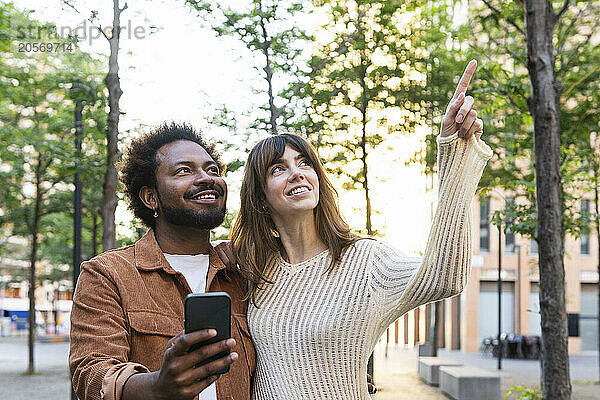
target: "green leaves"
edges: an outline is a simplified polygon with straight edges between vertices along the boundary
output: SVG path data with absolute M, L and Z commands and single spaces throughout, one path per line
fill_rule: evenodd
M 306 49 L 306 43 L 309 38 L 304 30 L 297 26 L 309 3 L 304 1 L 290 0 L 250 0 L 236 3 L 234 7 L 227 6 L 220 2 L 211 2 L 199 0 L 186 0 L 185 4 L 197 12 L 203 24 L 213 30 L 217 36 L 228 36 L 242 42 L 256 60 L 251 66 L 255 69 L 262 85 L 254 87 L 258 93 L 264 93 L 267 101 L 260 107 L 261 113 L 252 110 L 254 121 L 249 128 L 260 133 L 269 131 L 274 134 L 281 127 L 288 130 L 296 130 L 303 118 L 294 117 L 295 106 L 302 107 L 298 98 L 303 96 L 306 70 L 302 57 Z
M 424 40 L 433 50 L 434 62 L 430 64 L 431 73 L 427 74 L 431 94 L 430 107 L 438 104 L 437 96 L 442 99 L 448 77 L 446 70 L 455 64 L 452 50 L 437 44 L 445 31 L 453 39 L 469 45 L 468 52 L 480 61 L 472 92 L 476 99 L 476 104 L 484 106 L 477 109 L 485 124 L 483 139 L 491 143 L 495 154 L 485 171 L 480 184 L 481 188 L 500 188 L 514 194 L 517 204 L 498 213 L 498 217 L 510 222 L 510 231 L 536 238 L 536 223 L 535 180 L 533 160 L 533 120 L 528 103 L 531 91 L 524 35 L 518 30 L 523 28 L 523 9 L 518 2 L 503 0 L 487 0 L 479 7 L 471 7 L 469 11 L 470 18 L 460 27 L 449 23 L 453 18 L 447 7 L 432 9 L 431 19 L 437 21 L 437 32 L 429 35 L 436 40 Z M 563 208 L 565 233 L 577 236 L 585 226 L 586 219 L 578 212 L 578 201 L 584 193 L 592 187 L 590 178 L 594 176 L 593 160 L 599 159 L 597 149 L 590 145 L 590 135 L 599 130 L 598 117 L 600 70 L 600 48 L 591 43 L 588 33 L 596 30 L 598 18 L 597 8 L 590 2 L 584 2 L 568 9 L 558 22 L 556 32 L 556 72 L 557 87 L 563 87 L 560 97 L 561 113 L 561 173 L 563 188 Z M 428 137 L 426 154 L 421 158 L 428 172 L 435 171 L 435 137 Z
M 71 264 L 72 256 L 71 239 L 72 235 L 73 175 L 78 170 L 84 184 L 83 205 L 85 218 L 91 218 L 98 208 L 100 192 L 96 178 L 103 175 L 104 163 L 105 94 L 102 79 L 104 66 L 89 55 L 78 50 L 73 53 L 52 53 L 48 52 L 26 53 L 19 52 L 12 36 L 0 64 L 0 133 L 0 207 L 0 228 L 10 236 L 40 237 L 40 251 L 37 256 L 53 265 Z M 81 101 L 83 106 L 83 128 L 82 151 L 78 152 L 75 146 L 74 101 Z M 40 24 L 11 6 L 3 10 L 9 14 L 13 29 L 21 25 L 36 27 Z

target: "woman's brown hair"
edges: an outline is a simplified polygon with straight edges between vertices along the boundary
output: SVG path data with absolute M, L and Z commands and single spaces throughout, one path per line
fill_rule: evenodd
M 329 271 L 333 270 L 341 258 L 341 254 L 345 248 L 361 238 L 352 234 L 348 225 L 341 215 L 338 206 L 338 194 L 326 175 L 324 168 L 311 144 L 299 136 L 291 134 L 280 134 L 264 139 L 254 146 L 248 157 L 241 188 L 241 207 L 231 233 L 231 237 L 234 253 L 241 267 L 241 273 L 250 282 L 248 295 L 254 303 L 257 288 L 262 284 L 272 283 L 267 280 L 264 273 L 267 263 L 283 248 L 280 239 L 275 235 L 276 227 L 271 218 L 265 192 L 267 169 L 283 156 L 287 145 L 301 154 L 311 165 L 315 171 L 319 180 L 319 201 L 313 212 L 318 236 L 328 248 L 332 257 Z

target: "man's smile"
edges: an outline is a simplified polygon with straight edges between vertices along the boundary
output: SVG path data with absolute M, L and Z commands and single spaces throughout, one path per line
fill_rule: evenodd
M 197 190 L 190 192 L 189 191 L 184 194 L 184 199 L 194 201 L 192 202 L 203 204 L 212 204 L 216 203 L 218 199 L 224 195 L 224 191 L 217 185 L 213 185 L 215 184 L 200 188 Z

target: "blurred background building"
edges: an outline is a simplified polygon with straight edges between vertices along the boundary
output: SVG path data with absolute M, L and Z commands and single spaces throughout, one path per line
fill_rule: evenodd
M 463 293 L 459 296 L 437 303 L 440 314 L 438 332 L 438 347 L 469 352 L 478 352 L 485 338 L 498 336 L 498 228 L 490 222 L 494 211 L 504 209 L 506 201 L 512 201 L 512 197 L 493 192 L 490 196 L 475 198 L 472 204 L 472 217 L 473 259 L 470 279 Z M 541 335 L 540 321 L 538 251 L 536 241 L 511 233 L 502 233 L 502 292 L 501 297 L 502 305 L 501 331 L 507 334 Z M 574 354 L 598 350 L 598 251 L 595 233 L 577 238 L 567 236 L 565 247 L 566 302 L 569 328 L 569 353 Z M 383 340 L 387 340 L 391 344 L 411 346 L 430 342 L 432 337 L 433 305 L 427 305 L 408 313 L 391 326 Z M 581 211 L 591 211 L 593 205 L 589 199 L 580 199 Z

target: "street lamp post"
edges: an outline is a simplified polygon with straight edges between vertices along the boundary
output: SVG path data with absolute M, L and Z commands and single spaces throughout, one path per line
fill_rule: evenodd
M 75 144 L 77 155 L 76 168 L 74 176 L 74 184 L 75 188 L 74 193 L 74 216 L 73 261 L 73 290 L 75 290 L 78 277 L 80 271 L 81 255 L 82 218 L 81 207 L 82 209 L 82 193 L 81 183 L 79 177 L 79 166 L 80 162 L 79 158 L 82 146 L 81 142 L 82 132 L 82 116 L 83 102 L 79 98 L 75 103 L 75 110 L 74 114 L 75 122 Z
M 76 83 L 71 89 L 73 91 L 75 99 L 74 121 L 75 129 L 75 147 L 77 155 L 76 160 L 76 165 L 74 177 L 74 187 L 75 185 L 74 196 L 73 249 L 73 293 L 74 293 L 80 271 L 81 255 L 82 218 L 82 192 L 81 183 L 79 178 L 80 156 L 82 147 L 81 140 L 83 133 L 82 119 L 83 105 L 81 93 L 77 93 L 77 89 L 81 89 L 84 85 Z M 71 400 L 79 400 L 71 384 Z
M 501 220 L 498 224 L 498 338 L 497 336 L 498 344 L 498 360 L 497 369 L 500 370 L 502 369 L 502 347 L 501 336 L 502 330 L 501 326 L 502 320 L 502 306 L 501 302 L 502 292 L 502 279 L 501 275 L 502 269 L 502 223 Z
M 521 322 L 521 301 L 522 303 L 521 294 L 521 247 L 518 243 L 514 247 L 517 254 L 517 268 L 516 281 L 517 285 L 516 285 L 517 309 L 517 327 L 516 332 L 520 335 L 522 331 Z

